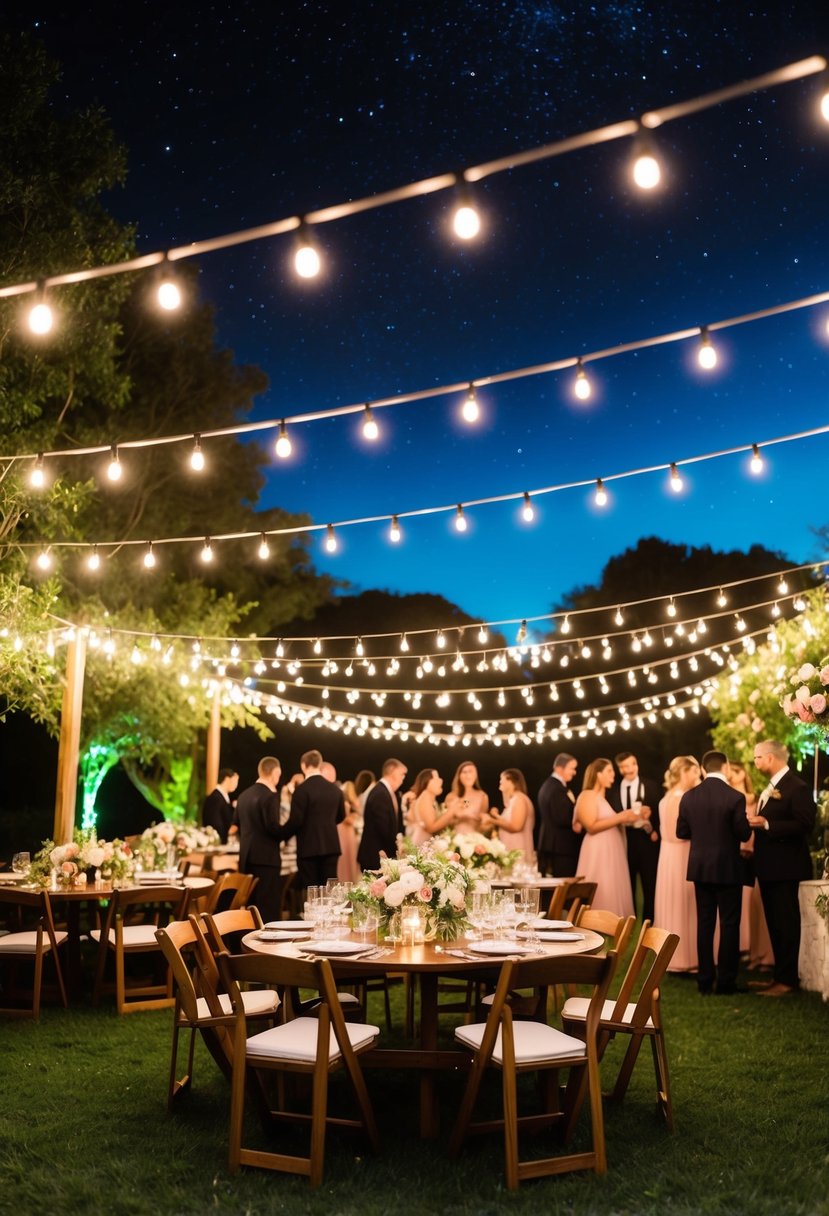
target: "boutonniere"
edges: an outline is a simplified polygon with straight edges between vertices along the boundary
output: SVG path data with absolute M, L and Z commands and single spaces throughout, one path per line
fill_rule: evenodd
M 573 803 L 576 801 L 575 796 L 572 791 L 568 789 L 567 792 L 568 799 Z
M 769 800 L 781 800 L 782 796 L 781 792 L 776 788 L 772 788 L 769 792 Z

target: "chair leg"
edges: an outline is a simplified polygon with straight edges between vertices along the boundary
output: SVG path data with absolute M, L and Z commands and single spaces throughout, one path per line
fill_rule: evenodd
M 309 1182 L 312 1188 L 319 1187 L 322 1181 L 324 1161 L 328 1086 L 328 1073 L 319 1059 L 313 1075 L 312 1109 Z
M 476 1057 L 473 1063 L 458 1115 L 453 1130 L 448 1149 L 450 1158 L 457 1158 L 465 1140 L 468 1132 L 470 1122 L 482 1081 L 483 1070 Z
M 35 1020 L 39 1018 L 42 984 L 42 968 L 43 958 L 42 951 L 39 950 L 35 956 L 34 965 L 32 1004 L 32 1014 Z
M 662 1030 L 659 1026 L 652 1038 L 652 1048 L 656 1078 L 658 1106 L 665 1120 L 668 1130 L 673 1132 L 674 1124 L 666 1048 Z
M 244 1114 L 246 1078 L 246 1065 L 244 1059 L 240 1061 L 234 1058 L 234 1063 L 231 1086 L 231 1102 L 229 1132 L 228 1165 L 230 1174 L 237 1174 L 240 1164 L 242 1130 Z
M 642 1036 L 634 1032 L 624 1058 L 612 1092 L 609 1096 L 614 1101 L 621 1101 L 626 1093 L 642 1043 Z
M 502 1072 L 505 1168 L 505 1181 L 507 1189 L 514 1190 L 518 1188 L 519 1180 L 518 1155 L 518 1126 L 517 1087 L 514 1055 L 511 1042 L 505 1044 Z
M 595 1068 L 591 1068 L 589 1062 L 587 1068 L 590 1106 L 591 1132 L 595 1162 L 594 1168 L 596 1174 L 604 1175 L 607 1171 L 607 1163 L 600 1073 L 597 1061 Z

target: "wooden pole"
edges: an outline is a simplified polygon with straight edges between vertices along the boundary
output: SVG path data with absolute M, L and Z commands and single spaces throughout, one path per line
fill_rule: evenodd
M 211 714 L 207 737 L 206 758 L 206 793 L 210 793 L 216 786 L 218 782 L 220 751 L 221 719 L 221 690 L 217 687 L 215 691 L 211 708 Z
M 60 844 L 69 842 L 72 838 L 75 821 L 77 793 L 79 749 L 87 641 L 86 629 L 78 629 L 67 645 L 66 672 L 62 706 L 58 757 L 54 828 L 53 833 L 55 842 Z

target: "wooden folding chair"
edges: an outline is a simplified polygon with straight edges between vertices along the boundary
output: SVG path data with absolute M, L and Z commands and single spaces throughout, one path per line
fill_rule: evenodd
M 609 1042 L 618 1034 L 630 1035 L 630 1042 L 609 1098 L 618 1102 L 624 1098 L 643 1040 L 650 1038 L 655 1072 L 658 1108 L 670 1131 L 674 1125 L 667 1056 L 661 1012 L 660 985 L 679 941 L 678 934 L 654 928 L 646 921 L 643 925 L 636 947 L 616 1000 L 607 1000 L 601 1012 L 599 1049 L 601 1058 Z M 577 1034 L 584 1020 L 586 1009 L 583 998 L 570 997 L 562 1009 L 562 1024 L 566 1030 Z M 638 996 L 633 995 L 638 987 Z
M 328 960 L 309 962 L 283 956 L 235 956 L 220 954 L 219 969 L 229 992 L 235 1017 L 232 1054 L 233 1064 L 229 1143 L 229 1169 L 232 1174 L 245 1165 L 308 1176 L 312 1188 L 320 1185 L 323 1173 L 326 1128 L 329 1123 L 363 1130 L 375 1152 L 380 1146 L 374 1114 L 357 1055 L 373 1046 L 379 1027 L 345 1023 Z M 300 1114 L 284 1109 L 284 1103 L 269 1112 L 271 1120 L 297 1122 L 310 1127 L 310 1147 L 307 1157 L 249 1148 L 242 1145 L 246 1084 L 249 1070 L 259 1075 L 270 1072 L 307 1074 L 312 1078 L 311 1114 Z M 290 992 L 311 988 L 320 992 L 318 1017 L 293 1017 L 290 1001 L 285 999 L 286 1022 L 249 1037 L 240 982 L 273 983 L 286 998 Z M 359 1109 L 358 1119 L 328 1118 L 328 1075 L 340 1068 L 345 1069 Z
M 0 1012 L 15 1017 L 30 1017 L 38 1020 L 42 994 L 44 961 L 50 960 L 54 968 L 57 993 L 63 1007 L 67 1007 L 67 998 L 60 964 L 59 949 L 66 942 L 68 935 L 65 931 L 56 931 L 49 896 L 46 891 L 24 891 L 17 888 L 0 887 L 0 907 L 9 908 L 11 931 L 0 937 L 0 958 L 9 974 L 3 984 L 4 1003 L 0 1008 Z M 24 962 L 33 966 L 31 1001 L 24 1004 L 10 1004 L 11 1001 L 22 1000 L 24 990 L 18 985 L 20 964 Z
M 216 882 L 208 900 L 206 907 L 202 910 L 212 914 L 216 912 L 246 907 L 249 903 L 252 894 L 259 881 L 258 877 L 236 871 L 226 871 L 216 877 Z
M 521 1180 L 588 1168 L 602 1175 L 607 1169 L 597 1038 L 600 1014 L 618 958 L 613 950 L 605 956 L 575 955 L 506 961 L 501 969 L 495 995 L 486 1023 L 457 1027 L 454 1038 L 474 1053 L 472 1068 L 450 1143 L 450 1156 L 457 1156 L 468 1134 L 498 1130 L 503 1132 L 506 1187 L 515 1190 Z M 517 988 L 546 988 L 569 981 L 594 987 L 580 1038 L 565 1034 L 543 1022 L 514 1020 L 509 994 Z M 523 1162 L 519 1158 L 519 1131 L 557 1125 L 563 1132 L 565 1145 L 570 1143 L 586 1091 L 589 1095 L 591 1126 L 591 1149 Z M 570 1069 L 563 1109 L 559 1107 L 557 1084 L 548 1084 L 541 1089 L 547 1099 L 541 1114 L 518 1115 L 517 1076 L 527 1072 L 554 1072 Z M 501 1071 L 503 1117 L 474 1124 L 471 1120 L 485 1072 L 490 1067 Z
M 104 991 L 106 966 L 110 952 L 114 958 L 116 1003 L 118 1014 L 174 1006 L 172 975 L 168 966 L 164 967 L 165 976 L 162 982 L 149 977 L 128 985 L 126 959 L 143 956 L 150 965 L 163 958 L 155 930 L 173 920 L 181 920 L 186 917 L 190 894 L 188 889 L 175 886 L 119 889 L 113 892 L 103 930 L 91 929 L 90 936 L 99 946 L 93 1003 L 97 1006 Z

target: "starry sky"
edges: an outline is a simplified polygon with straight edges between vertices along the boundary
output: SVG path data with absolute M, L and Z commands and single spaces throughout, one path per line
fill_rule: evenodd
M 826 51 L 828 22 L 812 3 L 657 3 L 274 3 L 85 5 L 83 17 L 56 18 L 38 2 L 6 6 L 6 19 L 35 32 L 65 66 L 61 95 L 73 107 L 101 102 L 129 151 L 129 182 L 106 202 L 119 219 L 135 223 L 140 250 L 149 251 L 307 211 L 572 135 Z M 454 197 L 446 192 L 327 225 L 316 231 L 325 267 L 320 279 L 301 284 L 292 273 L 290 237 L 219 252 L 201 260 L 200 291 L 216 308 L 221 342 L 267 371 L 271 386 L 256 402 L 254 418 L 275 418 L 477 377 L 747 312 L 829 288 L 825 201 L 829 128 L 818 116 L 819 78 L 810 78 L 669 124 L 657 133 L 665 186 L 645 196 L 630 183 L 631 143 L 614 143 L 492 177 L 474 192 L 484 218 L 481 239 L 465 245 L 449 233 Z M 571 371 L 481 390 L 482 420 L 474 430 L 460 421 L 458 396 L 383 410 L 380 440 L 366 444 L 356 417 L 294 427 L 292 461 L 271 463 L 262 503 L 308 514 L 317 522 L 391 513 L 599 476 L 807 429 L 828 422 L 829 305 L 728 331 L 717 338 L 720 361 L 714 374 L 697 370 L 693 341 L 596 363 L 590 403 L 574 402 Z M 772 448 L 764 475 L 750 478 L 744 455 L 692 467 L 678 496 L 661 473 L 617 483 L 603 512 L 583 489 L 541 499 L 531 526 L 513 504 L 475 508 L 464 536 L 455 535 L 450 514 L 409 521 L 397 548 L 377 524 L 344 530 L 334 556 L 312 541 L 315 564 L 356 587 L 437 592 L 487 621 L 544 614 L 572 587 L 597 580 L 606 561 L 645 535 L 718 548 L 745 548 L 757 541 L 804 562 L 822 553 L 813 530 L 828 522 L 823 487 L 829 437 Z

